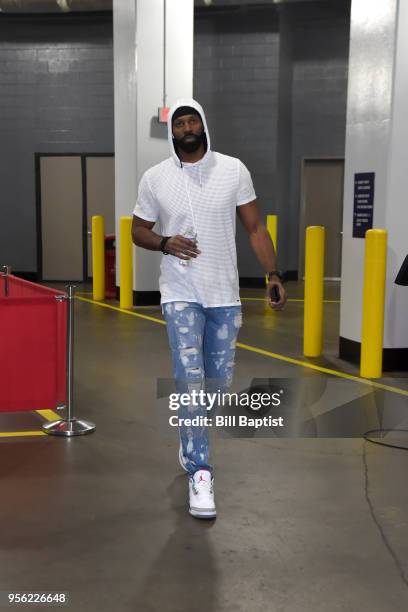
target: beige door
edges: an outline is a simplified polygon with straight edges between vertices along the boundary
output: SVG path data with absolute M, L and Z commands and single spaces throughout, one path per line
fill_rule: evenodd
M 100 215 L 104 216 L 105 222 L 105 234 L 111 234 L 115 233 L 115 215 L 114 192 L 114 157 L 86 157 L 86 179 L 87 201 L 88 257 L 88 277 L 92 278 L 92 238 L 91 234 L 92 224 L 92 216 L 96 215 Z
M 42 279 L 47 281 L 83 281 L 83 209 L 81 156 L 45 156 L 40 158 L 41 214 Z
M 304 272 L 305 234 L 306 227 L 312 225 L 321 225 L 325 227 L 325 279 L 339 279 L 341 274 L 341 242 L 343 198 L 344 160 L 336 159 L 305 159 L 303 163 L 301 197 L 301 210 L 299 248 L 299 275 L 302 279 Z

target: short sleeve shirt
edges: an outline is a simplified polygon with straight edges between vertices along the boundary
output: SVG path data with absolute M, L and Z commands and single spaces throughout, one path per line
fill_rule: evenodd
M 160 281 L 161 303 L 173 301 L 199 302 L 203 307 L 240 305 L 235 235 L 236 231 L 236 208 L 256 199 L 250 173 L 243 163 L 236 158 L 210 151 L 202 161 L 179 166 L 170 158 L 148 170 L 140 181 L 137 201 L 133 214 L 145 220 L 160 223 L 160 234 L 167 236 L 191 233 L 192 228 L 197 235 L 197 243 L 201 253 L 185 265 L 180 264 L 180 259 L 171 255 L 162 256 Z

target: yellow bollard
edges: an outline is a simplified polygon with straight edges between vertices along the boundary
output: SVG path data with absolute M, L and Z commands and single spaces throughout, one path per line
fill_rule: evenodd
M 120 308 L 129 309 L 133 307 L 133 256 L 131 230 L 132 222 L 132 216 L 125 216 L 120 218 Z
M 305 279 L 304 302 L 304 332 L 303 347 L 304 355 L 308 357 L 316 357 L 322 354 L 323 334 L 323 305 L 324 283 L 325 228 L 321 226 L 309 226 L 306 230 L 305 257 Z
M 266 226 L 269 234 L 273 243 L 274 248 L 275 252 L 275 255 L 277 255 L 277 225 L 278 219 L 277 215 L 267 215 L 267 222 Z M 266 276 L 265 274 L 266 283 L 267 285 L 268 279 L 267 274 Z
M 383 229 L 371 229 L 365 233 L 365 251 L 363 297 L 361 347 L 360 376 L 370 378 L 382 377 L 382 362 L 384 319 L 385 286 L 386 276 L 387 241 L 387 231 Z
M 99 215 L 97 216 L 92 216 L 92 263 L 93 285 L 93 299 L 96 301 L 100 301 L 105 299 L 105 247 L 104 242 L 105 230 L 104 217 Z

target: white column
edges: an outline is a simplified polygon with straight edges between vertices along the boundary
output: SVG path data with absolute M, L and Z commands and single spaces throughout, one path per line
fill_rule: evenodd
M 408 82 L 405 76 L 408 59 L 408 40 L 405 33 L 408 27 L 408 3 L 401 0 L 352 0 L 345 167 L 340 332 L 340 356 L 347 357 L 350 348 L 357 348 L 361 340 L 361 320 L 364 250 L 365 238 L 353 238 L 354 177 L 356 173 L 375 172 L 375 182 L 373 228 L 385 228 L 388 232 L 387 276 L 384 341 L 384 348 L 389 350 L 389 356 L 395 355 L 394 349 L 408 349 L 408 289 L 394 285 L 394 279 L 403 260 L 408 251 L 408 220 L 406 197 L 406 179 L 407 175 L 406 150 L 408 139 L 408 124 L 406 116 L 408 105 Z
M 167 139 L 167 126 L 157 122 L 157 109 L 163 105 L 164 85 L 166 81 L 166 105 L 170 106 L 174 100 L 180 97 L 192 97 L 193 79 L 193 0 L 113 0 L 114 31 L 115 127 L 115 195 L 116 227 L 118 232 L 120 216 L 131 215 L 136 201 L 138 184 L 144 172 L 170 155 Z M 134 290 L 138 292 L 157 291 L 161 254 L 135 247 L 134 276 Z M 119 268 L 117 264 L 117 284 L 119 285 Z M 161 232 L 157 223 L 153 230 Z

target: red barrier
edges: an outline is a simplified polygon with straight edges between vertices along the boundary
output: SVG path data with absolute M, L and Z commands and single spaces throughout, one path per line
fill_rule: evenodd
M 116 255 L 115 234 L 110 234 L 105 236 L 105 298 L 116 298 Z
M 10 412 L 43 409 L 54 409 L 59 405 L 66 403 L 66 344 L 67 304 L 66 300 L 57 300 L 55 296 L 66 295 L 63 292 L 29 282 L 11 275 L 7 276 L 8 296 L 5 296 L 6 277 L 0 274 L 0 412 Z

